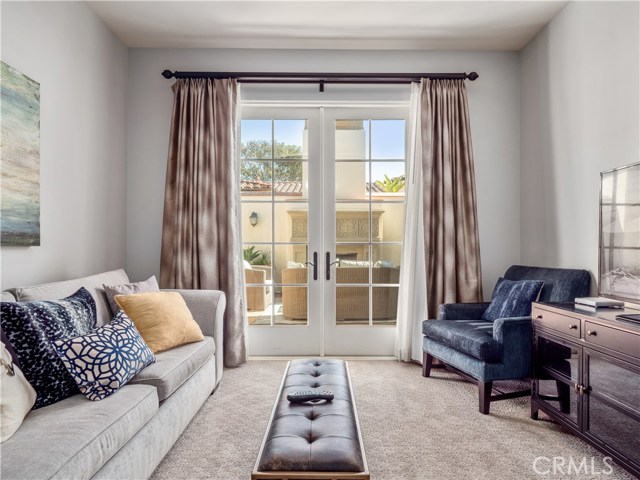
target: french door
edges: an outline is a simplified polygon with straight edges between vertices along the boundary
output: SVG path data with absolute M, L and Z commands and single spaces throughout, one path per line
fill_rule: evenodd
M 249 332 L 249 355 L 393 355 L 405 202 L 406 124 L 407 108 L 398 106 L 341 108 L 278 108 L 262 107 L 243 107 L 241 129 L 241 215 Z

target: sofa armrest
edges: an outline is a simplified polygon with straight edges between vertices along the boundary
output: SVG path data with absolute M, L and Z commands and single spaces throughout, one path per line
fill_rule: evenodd
M 439 307 L 438 320 L 473 320 L 480 319 L 490 304 L 487 302 L 481 302 L 477 303 L 459 303 L 441 304 Z
M 223 317 L 226 305 L 226 298 L 224 292 L 215 290 L 206 290 L 174 289 L 181 294 L 193 316 L 194 320 L 198 323 L 204 335 L 213 337 L 215 346 L 216 368 L 216 386 L 221 379 L 223 372 L 224 353 L 223 348 Z
M 531 376 L 532 354 L 532 322 L 531 317 L 512 317 L 498 319 L 493 322 L 493 335 L 494 339 L 501 343 L 503 348 L 503 357 L 502 362 L 509 371 L 511 378 L 523 378 Z

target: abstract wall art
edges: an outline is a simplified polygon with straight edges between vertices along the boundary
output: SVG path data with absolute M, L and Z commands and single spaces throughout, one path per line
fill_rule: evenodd
M 0 183 L 0 244 L 4 246 L 40 246 L 40 87 L 39 83 L 24 75 L 3 62 L 0 62 L 0 88 L 1 94 L 0 115 Z

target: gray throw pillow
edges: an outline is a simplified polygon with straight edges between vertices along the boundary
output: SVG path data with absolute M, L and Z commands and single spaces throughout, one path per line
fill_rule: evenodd
M 523 317 L 531 315 L 531 303 L 538 300 L 544 282 L 535 280 L 529 280 L 513 281 L 505 279 L 501 279 L 497 284 L 493 294 L 493 298 L 489 306 L 483 315 L 481 319 L 493 321 L 500 318 Z
M 112 314 L 115 315 L 120 309 L 114 298 L 117 295 L 123 295 L 160 291 L 155 275 L 144 281 L 119 285 L 107 286 L 109 285 L 103 285 L 109 304 Z

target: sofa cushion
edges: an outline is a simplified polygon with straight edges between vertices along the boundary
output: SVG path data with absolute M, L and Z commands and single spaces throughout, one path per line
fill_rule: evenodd
M 16 300 L 15 296 L 9 291 L 4 291 L 0 292 L 0 301 L 3 302 L 15 302 Z
M 65 297 L 70 295 L 82 287 L 86 288 L 93 297 L 96 303 L 97 325 L 103 325 L 109 323 L 112 317 L 106 296 L 103 288 L 103 284 L 121 284 L 130 282 L 127 275 L 122 269 L 111 271 L 81 278 L 33 286 L 9 289 L 18 301 L 24 302 L 50 300 L 54 300 Z
M 147 344 L 155 354 L 185 344 L 202 340 L 203 336 L 201 329 L 195 321 L 182 296 L 178 292 L 163 291 L 159 292 L 150 292 L 127 295 L 116 295 L 115 300 L 133 322 Z
M 423 334 L 433 340 L 459 351 L 463 352 L 480 360 L 488 362 L 496 362 L 502 360 L 502 346 L 498 341 L 493 338 L 493 326 L 492 322 L 480 320 L 425 320 L 423 323 Z
M 57 402 L 78 392 L 76 384 L 57 355 L 52 342 L 56 340 L 89 333 L 96 326 L 96 306 L 93 298 L 86 289 L 81 288 L 72 295 L 58 301 L 10 302 L 1 304 L 2 316 L 0 320 L 3 330 L 18 356 L 24 375 L 37 392 L 35 409 Z
M 196 372 L 215 352 L 215 345 L 212 337 L 205 337 L 203 341 L 188 344 L 163 352 L 156 354 L 156 362 L 138 373 L 129 383 L 134 384 L 144 384 L 154 386 L 157 390 L 160 402 L 165 400 Z
M 497 284 L 490 305 L 482 315 L 482 319 L 492 321 L 501 318 L 507 318 L 527 316 L 531 315 L 531 304 L 538 299 L 544 283 L 538 280 L 526 280 L 514 281 L 505 279 L 501 279 Z
M 76 395 L 50 406 L 31 412 L 25 419 L 21 427 L 2 447 L 1 478 L 8 479 L 89 478 L 136 434 L 158 412 L 158 401 L 155 388 L 145 385 L 127 385 L 116 394 L 100 402 L 91 402 L 81 395 Z
M 123 311 L 119 311 L 110 323 L 99 328 L 87 335 L 58 340 L 54 342 L 57 353 L 82 393 L 89 399 L 96 401 L 101 400 L 115 393 L 140 371 L 155 361 L 155 357 L 144 341 L 132 322 Z
M 145 281 L 116 285 L 103 285 L 112 315 L 115 315 L 120 309 L 114 298 L 117 295 L 123 295 L 155 291 L 159 291 L 159 286 L 155 276 L 152 276 Z

